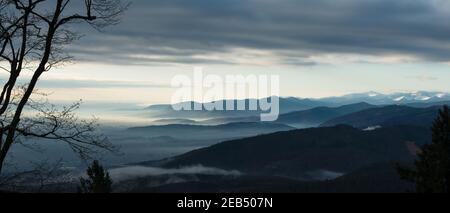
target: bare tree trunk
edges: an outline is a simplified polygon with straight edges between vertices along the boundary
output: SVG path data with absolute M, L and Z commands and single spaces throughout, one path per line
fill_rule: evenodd
M 0 94 L 0 116 L 5 120 L 0 120 L 0 175 L 4 167 L 4 162 L 11 147 L 19 136 L 26 136 L 63 141 L 70 145 L 73 150 L 82 156 L 91 150 L 90 146 L 98 147 L 112 150 L 110 144 L 99 138 L 92 135 L 95 128 L 93 123 L 74 119 L 70 113 L 74 108 L 69 107 L 69 111 L 65 110 L 57 115 L 54 111 L 44 113 L 43 117 L 21 119 L 23 110 L 27 106 L 40 112 L 46 109 L 37 109 L 32 107 L 33 103 L 30 99 L 41 75 L 55 65 L 67 60 L 61 53 L 61 47 L 70 43 L 78 37 L 67 29 L 60 29 L 66 25 L 70 25 L 77 21 L 84 21 L 99 29 L 117 23 L 122 12 L 127 8 L 129 4 L 122 4 L 120 0 L 87 0 L 83 1 L 75 0 L 31 0 L 27 1 L 13 0 L 0 0 L 0 58 L 1 62 L 5 61 L 9 63 L 8 68 L 0 67 L 10 73 L 9 77 L 2 87 Z M 28 65 L 32 64 L 34 68 L 34 62 L 39 62 L 28 85 L 21 90 L 21 94 L 16 97 L 14 92 L 21 73 L 25 68 L 31 69 Z M 43 7 L 54 5 L 53 11 L 47 11 Z M 72 5 L 75 11 L 66 10 L 67 15 L 63 11 Z M 85 10 L 85 15 L 75 12 L 77 10 Z M 58 119 L 65 119 L 64 122 L 58 122 Z M 82 7 L 73 6 L 77 4 Z

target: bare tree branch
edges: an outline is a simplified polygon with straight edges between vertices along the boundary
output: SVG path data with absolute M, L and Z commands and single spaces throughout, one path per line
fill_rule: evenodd
M 110 145 L 104 138 L 93 133 L 96 127 L 95 118 L 91 121 L 81 120 L 75 116 L 74 111 L 79 107 L 79 103 L 60 110 L 46 102 L 34 102 L 31 97 L 42 74 L 61 64 L 68 61 L 72 58 L 64 52 L 65 46 L 80 38 L 77 32 L 68 27 L 71 23 L 86 22 L 96 29 L 101 29 L 107 26 L 117 24 L 122 13 L 130 5 L 121 0 L 79 0 L 75 1 L 69 0 L 0 0 L 0 69 L 8 73 L 9 77 L 1 88 L 0 103 L 0 174 L 7 155 L 12 145 L 22 138 L 36 137 L 66 142 L 76 153 L 85 158 L 97 147 L 113 151 Z M 23 70 L 32 71 L 32 77 L 24 87 L 17 84 Z M 23 113 L 30 111 L 38 112 L 33 116 L 23 116 Z M 22 92 L 14 94 L 18 90 Z

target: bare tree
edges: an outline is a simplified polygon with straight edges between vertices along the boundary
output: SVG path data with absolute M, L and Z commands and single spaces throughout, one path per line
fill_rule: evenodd
M 11 147 L 20 135 L 30 137 L 37 137 L 64 141 L 69 144 L 72 149 L 82 156 L 88 153 L 92 147 L 108 148 L 110 146 L 103 140 L 98 140 L 91 134 L 93 130 L 93 123 L 78 120 L 72 112 L 77 108 L 77 104 L 59 111 L 54 108 L 31 101 L 31 97 L 35 90 L 36 85 L 41 76 L 55 66 L 68 61 L 70 57 L 64 52 L 64 47 L 80 37 L 78 33 L 69 27 L 84 21 L 97 29 L 118 23 L 120 16 L 129 4 L 119 0 L 0 0 L 0 68 L 10 76 L 5 81 L 0 96 L 0 173 L 1 173 L 6 157 Z M 32 73 L 31 79 L 24 78 L 28 83 L 22 87 L 18 85 L 21 74 L 26 71 Z M 22 118 L 27 106 L 37 111 L 37 116 Z M 17 94 L 13 91 L 22 91 Z

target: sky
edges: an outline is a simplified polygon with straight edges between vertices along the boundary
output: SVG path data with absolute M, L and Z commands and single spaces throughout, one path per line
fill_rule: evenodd
M 194 67 L 202 67 L 205 73 L 224 76 L 230 74 L 248 75 L 253 74 L 280 75 L 281 96 L 310 97 L 314 98 L 372 91 L 387 93 L 416 91 L 420 90 L 450 92 L 450 2 L 444 0 L 254 0 L 134 0 L 123 16 L 121 23 L 99 32 L 84 26 L 77 26 L 76 30 L 82 32 L 84 36 L 66 49 L 75 59 L 72 63 L 47 72 L 38 86 L 41 90 L 53 92 L 51 98 L 57 101 L 67 102 L 82 99 L 88 104 L 102 103 L 133 104 L 137 106 L 168 102 L 175 89 L 170 86 L 171 80 L 176 75 L 192 75 Z

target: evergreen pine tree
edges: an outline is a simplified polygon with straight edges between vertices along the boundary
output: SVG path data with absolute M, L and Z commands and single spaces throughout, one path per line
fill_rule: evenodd
M 111 179 L 108 172 L 101 166 L 97 160 L 96 160 L 91 164 L 86 171 L 88 178 L 80 178 L 80 184 L 79 191 L 82 193 L 110 193 L 111 191 L 112 180 Z
M 434 122 L 432 128 L 432 143 L 424 146 L 418 156 L 418 158 L 415 162 L 415 168 L 414 170 L 399 167 L 398 172 L 403 179 L 414 182 L 416 186 L 416 191 L 419 193 L 446 193 L 450 192 L 450 114 L 448 106 L 444 106 L 444 108 L 439 111 L 439 116 Z

